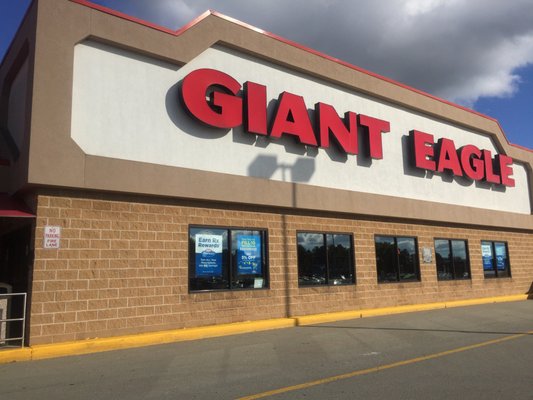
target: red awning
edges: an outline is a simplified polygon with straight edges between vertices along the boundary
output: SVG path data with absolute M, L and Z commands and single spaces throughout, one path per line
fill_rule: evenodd
M 10 196 L 6 194 L 0 194 L 0 217 L 35 217 L 35 215 L 31 213 L 31 210 L 21 201 L 17 200 Z

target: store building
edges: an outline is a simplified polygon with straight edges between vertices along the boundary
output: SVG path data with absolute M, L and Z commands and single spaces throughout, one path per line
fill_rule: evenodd
M 15 292 L 27 292 L 26 343 L 39 344 L 188 327 L 320 313 L 527 293 L 533 281 L 532 151 L 509 144 L 495 120 L 331 58 L 216 13 L 207 13 L 176 33 L 159 28 L 81 0 L 34 0 L 0 68 L 1 102 L 0 192 L 5 192 L 0 217 L 0 279 Z

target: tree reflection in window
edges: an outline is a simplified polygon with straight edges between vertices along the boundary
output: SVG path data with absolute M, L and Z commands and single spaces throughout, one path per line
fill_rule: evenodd
M 354 283 L 353 251 L 352 236 L 347 234 L 339 234 L 302 232 L 297 234 L 298 270 L 298 276 L 299 286 L 324 285 L 341 285 Z
M 411 237 L 375 236 L 376 260 L 378 282 L 389 282 L 412 281 L 416 281 L 420 280 L 418 257 L 416 239 Z
M 470 267 L 466 240 L 435 239 L 435 250 L 437 270 L 437 276 L 438 280 L 447 280 L 470 279 Z

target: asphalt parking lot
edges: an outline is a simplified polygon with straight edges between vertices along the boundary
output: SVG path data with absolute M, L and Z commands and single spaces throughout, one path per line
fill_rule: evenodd
M 284 329 L 78 356 L 0 365 L 0 399 L 40 399 L 129 399 L 318 399 L 533 399 L 533 300 L 516 302 L 482 305 L 359 319 L 318 325 Z

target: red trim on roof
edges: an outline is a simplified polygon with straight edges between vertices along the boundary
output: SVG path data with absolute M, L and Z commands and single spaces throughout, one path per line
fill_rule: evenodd
M 499 122 L 499 121 L 496 120 L 496 124 L 497 123 L 500 130 L 502 132 L 505 139 L 509 145 L 526 151 L 531 152 L 533 153 L 533 149 L 520 145 L 512 143 L 509 141 L 504 131 Z
M 71 1 L 108 14 L 127 20 L 140 24 L 153 29 L 177 36 L 178 36 L 189 28 L 202 20 L 212 13 L 208 10 L 181 28 L 177 30 L 173 30 L 160 25 L 155 24 L 145 20 L 129 15 L 102 5 L 96 4 L 88 0 L 69 0 Z
M 233 18 L 212 10 L 208 10 L 181 28 L 175 31 L 170 29 L 126 14 L 101 5 L 96 4 L 88 0 L 69 0 L 71 1 L 108 14 L 124 19 L 176 36 L 178 36 L 210 15 L 213 15 L 281 42 L 328 60 L 373 77 L 411 91 L 440 102 L 487 119 L 497 123 L 505 139 L 509 145 L 532 152 L 533 150 L 519 145 L 513 144 L 508 140 L 498 121 L 494 118 L 478 112 L 469 108 L 462 106 L 399 82 L 333 57 L 327 55 L 318 51 L 259 28 L 253 26 Z
M 16 199 L 6 194 L 0 194 L 0 217 L 27 217 L 25 218 L 36 217 L 23 202 Z

